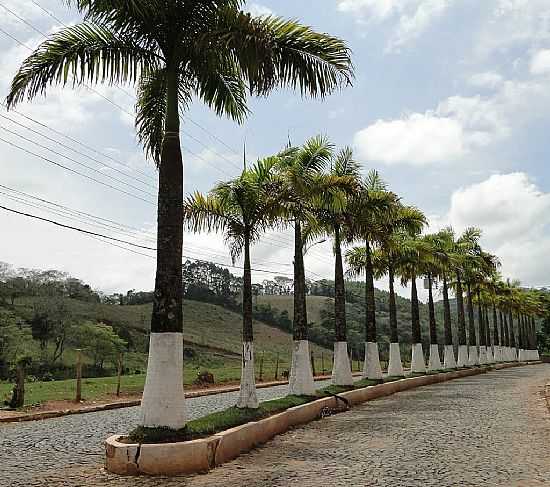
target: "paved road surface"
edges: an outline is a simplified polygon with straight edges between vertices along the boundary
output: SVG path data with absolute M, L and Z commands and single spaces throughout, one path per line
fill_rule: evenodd
M 24 485 L 73 486 L 200 487 L 221 485 L 225 487 L 310 486 L 476 486 L 550 486 L 550 416 L 544 396 L 544 386 L 550 377 L 550 365 L 539 365 L 500 371 L 409 391 L 368 403 L 349 412 L 288 432 L 264 446 L 206 475 L 171 479 L 123 478 L 105 473 L 100 466 L 73 466 L 57 473 L 49 472 L 28 479 Z

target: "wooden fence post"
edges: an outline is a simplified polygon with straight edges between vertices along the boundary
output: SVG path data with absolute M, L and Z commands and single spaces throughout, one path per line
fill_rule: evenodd
M 76 349 L 76 354 L 77 352 L 76 359 L 76 395 L 75 402 L 80 403 L 82 399 L 81 390 L 82 368 L 82 360 L 81 349 Z
M 123 363 L 123 355 L 121 352 L 118 357 L 118 361 L 117 380 L 117 387 L 116 394 L 118 398 L 120 396 L 121 384 L 122 369 Z

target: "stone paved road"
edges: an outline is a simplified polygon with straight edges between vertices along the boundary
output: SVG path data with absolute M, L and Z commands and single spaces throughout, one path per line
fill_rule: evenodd
M 39 421 L 0 424 L 0 487 L 11 486 L 47 485 L 44 479 L 49 473 L 63 471 L 69 468 L 95 466 L 103 460 L 104 451 L 103 442 L 110 435 L 128 431 L 129 427 L 138 424 L 139 407 L 128 408 L 69 416 Z M 237 402 L 239 392 L 232 392 L 187 399 L 186 404 L 188 417 L 192 419 L 232 406 Z M 258 389 L 258 397 L 260 401 L 282 397 L 287 394 L 288 385 Z M 318 388 L 330 384 L 329 380 L 315 382 Z M 81 485 L 77 482 L 68 485 Z
M 438 486 L 510 486 L 525 487 L 550 486 L 550 416 L 544 396 L 544 386 L 550 377 L 550 365 L 539 365 L 500 371 L 409 391 L 368 403 L 349 412 L 316 422 L 278 437 L 266 445 L 206 475 L 169 479 L 123 478 L 105 473 L 100 466 L 76 466 L 27 481 L 25 485 L 72 486 L 200 487 L 221 485 L 225 487 L 310 486 Z

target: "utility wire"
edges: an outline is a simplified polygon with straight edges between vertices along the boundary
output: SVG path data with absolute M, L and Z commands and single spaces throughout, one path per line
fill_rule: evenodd
M 77 227 L 64 224 L 60 222 L 17 210 L 1 205 L 0 204 L 0 209 L 15 214 L 29 218 L 49 223 L 65 229 L 71 230 L 90 236 L 98 237 L 131 246 L 136 248 L 153 251 L 157 252 L 157 248 L 141 245 L 125 240 L 90 231 Z M 194 258 L 183 254 L 183 257 L 190 260 L 211 262 L 216 265 L 238 269 L 242 269 L 242 267 L 233 265 L 201 259 Z M 250 271 L 291 276 L 293 274 L 285 274 L 272 270 L 253 268 Z
M 1 137 L 0 136 L 0 141 L 3 142 L 28 154 L 34 156 L 47 162 L 85 178 L 131 197 L 142 201 L 152 206 L 156 206 L 156 204 L 150 201 L 140 197 L 134 194 L 97 179 L 93 177 L 69 167 L 52 160 L 48 158 L 33 152 Z

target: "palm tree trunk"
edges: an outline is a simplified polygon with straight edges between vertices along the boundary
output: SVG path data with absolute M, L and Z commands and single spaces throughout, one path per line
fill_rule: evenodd
M 455 352 L 453 346 L 451 313 L 447 277 L 444 273 L 443 278 L 443 293 L 444 315 L 444 337 L 445 341 L 444 360 L 444 369 L 451 369 L 456 368 Z
M 370 242 L 366 238 L 365 243 L 366 258 L 365 273 L 365 290 L 366 320 L 365 333 L 366 337 L 364 366 L 363 371 L 363 377 L 376 380 L 381 380 L 383 376 L 379 358 L 379 352 L 377 340 L 375 299 L 374 278 L 374 272 L 372 259 Z
M 250 229 L 245 227 L 244 236 L 244 261 L 243 284 L 243 317 L 242 338 L 243 342 L 242 353 L 242 367 L 239 398 L 237 404 L 237 408 L 258 408 L 259 405 L 256 393 L 254 360 L 253 337 L 252 289 L 251 274 L 250 247 Z
M 494 344 L 493 350 L 494 358 L 495 362 L 499 362 L 502 360 L 501 351 L 501 335 L 499 332 L 498 314 L 497 313 L 496 305 L 493 303 L 492 307 L 493 313 L 493 346 Z
M 484 306 L 484 326 L 486 337 L 485 338 L 486 345 L 487 363 L 491 364 L 494 363 L 494 351 L 492 347 L 491 334 L 490 319 L 489 314 L 489 310 L 487 306 Z
M 340 225 L 335 223 L 334 228 L 335 273 L 335 300 L 334 304 L 335 316 L 335 328 L 334 361 L 332 377 L 333 384 L 338 385 L 349 385 L 353 384 L 353 380 L 347 347 L 347 337 L 346 314 L 345 306 L 346 302 L 345 297 L 345 288 L 343 266 L 341 248 Z
M 389 313 L 390 335 L 390 344 L 388 370 L 388 375 L 392 377 L 400 377 L 404 376 L 404 372 L 401 359 L 397 321 L 397 312 L 395 290 L 395 275 L 394 264 L 390 256 L 390 260 L 388 265 L 389 287 Z
M 305 281 L 305 272 L 303 254 L 303 244 L 301 226 L 300 220 L 295 220 L 294 277 L 294 308 L 293 331 L 293 338 L 295 341 L 308 340 L 308 330 Z
M 478 308 L 478 312 L 479 346 L 479 363 L 483 365 L 487 363 L 486 346 L 485 320 L 484 318 L 483 309 L 481 302 L 481 295 L 479 289 L 477 290 Z
M 457 363 L 458 367 L 465 367 L 468 363 L 468 350 L 466 336 L 466 329 L 463 290 L 460 271 L 455 274 L 457 278 L 456 289 L 457 310 L 458 320 L 458 342 L 459 346 L 458 351 L 458 359 Z
M 389 285 L 389 313 L 390 335 L 390 341 L 393 343 L 399 343 L 397 317 L 397 312 L 395 290 L 395 272 L 393 262 L 390 262 L 388 267 Z
M 303 242 L 301 224 L 299 220 L 295 219 L 294 289 L 293 346 L 291 368 L 289 378 L 289 394 L 294 395 L 313 395 L 315 391 L 313 376 L 313 371 L 310 358 L 310 349 L 308 339 L 308 330 L 306 296 L 305 272 L 303 254 Z
M 184 403 L 183 380 L 183 323 L 182 262 L 183 228 L 182 222 L 183 208 L 183 165 L 179 134 L 178 89 L 179 78 L 175 69 L 169 69 L 167 75 L 167 105 L 164 136 L 159 167 L 158 219 L 157 244 L 157 263 L 147 373 L 141 408 L 141 425 L 147 427 L 166 427 L 174 429 L 182 428 L 186 423 Z
M 469 347 L 468 352 L 469 354 L 468 363 L 470 366 L 475 365 L 479 365 L 479 359 L 477 347 L 477 342 L 475 324 L 474 314 L 473 299 L 471 287 L 471 283 L 467 281 L 467 297 L 468 319 L 468 343 Z
M 428 369 L 432 371 L 435 370 L 439 370 L 442 368 L 440 360 L 437 336 L 437 328 L 433 295 L 433 279 L 431 274 L 428 274 L 428 286 L 429 300 L 428 299 L 429 314 L 430 347 L 429 364 Z
M 421 337 L 419 305 L 416 281 L 416 275 L 411 280 L 411 306 L 412 328 L 412 347 L 411 370 L 414 373 L 421 373 L 425 372 L 425 365 Z

